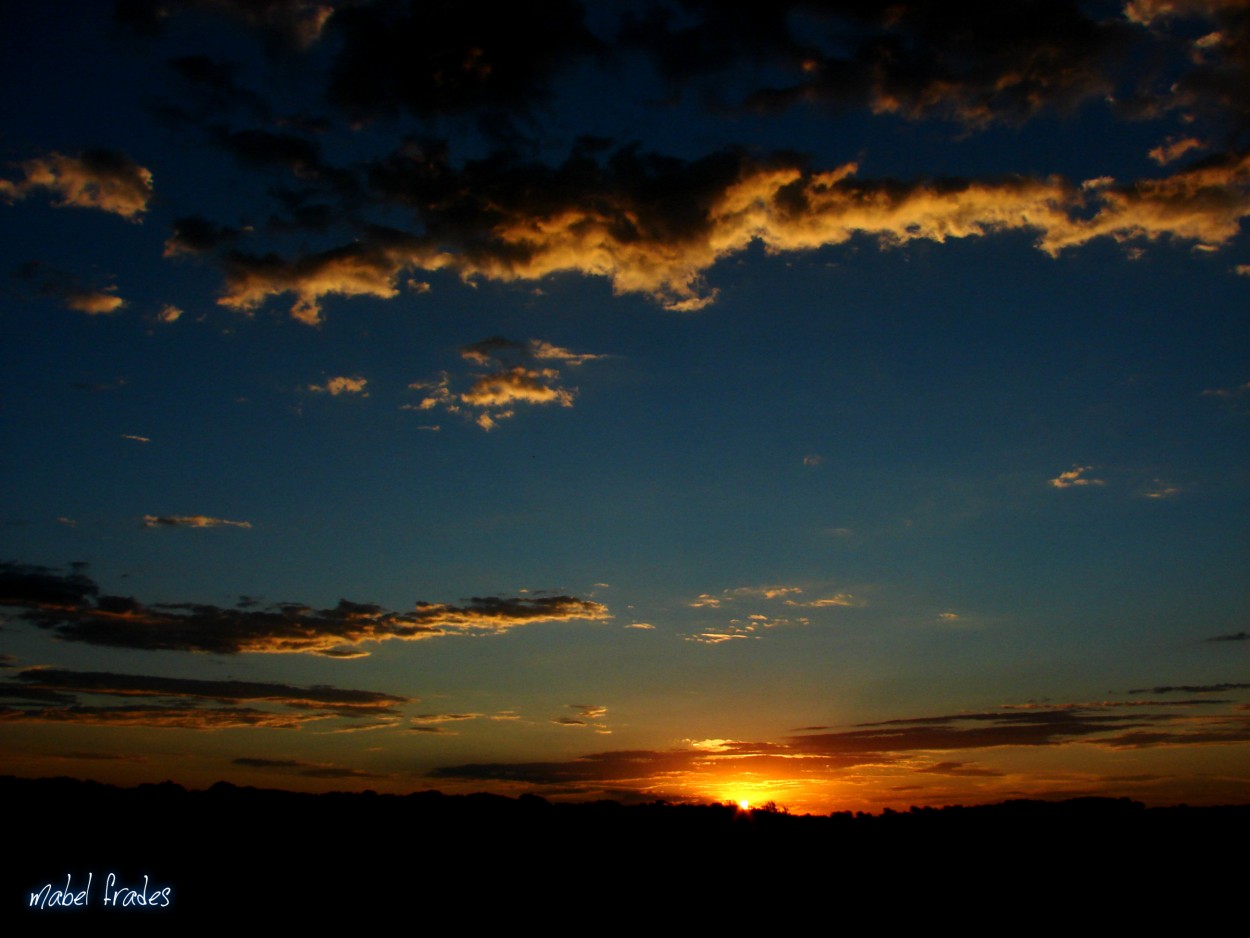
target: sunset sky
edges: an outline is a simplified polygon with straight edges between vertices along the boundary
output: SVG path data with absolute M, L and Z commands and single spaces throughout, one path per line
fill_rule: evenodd
M 1245 0 L 786 2 L 540 0 L 508 6 L 388 0 L 54 0 L 3 6 L 0 41 L 0 774 L 330 790 L 534 792 L 552 798 L 767 800 L 812 813 L 1097 794 L 1164 803 L 1250 802 L 1250 6 Z

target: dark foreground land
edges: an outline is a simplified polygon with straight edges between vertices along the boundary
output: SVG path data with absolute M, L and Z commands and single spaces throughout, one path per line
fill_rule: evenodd
M 668 933 L 672 925 L 773 923 L 772 933 L 789 934 L 818 919 L 826 932 L 848 925 L 897 923 L 899 916 L 955 922 L 977 934 L 1034 933 L 1008 923 L 1041 922 L 1115 926 L 1179 914 L 1189 929 L 1216 924 L 1222 910 L 1241 910 L 1250 891 L 1250 806 L 1148 808 L 1127 799 L 1029 801 L 870 815 L 799 816 L 715 805 L 554 804 L 536 797 L 344 794 L 309 795 L 222 785 L 191 792 L 171 783 L 124 789 L 83 781 L 0 778 L 0 797 L 6 810 L 4 875 L 0 884 L 0 934 L 78 931 L 108 922 L 129 932 L 196 933 L 206 924 L 289 929 L 354 922 L 358 929 L 399 917 L 408 932 L 441 934 L 528 925 L 548 934 L 614 934 L 627 924 Z

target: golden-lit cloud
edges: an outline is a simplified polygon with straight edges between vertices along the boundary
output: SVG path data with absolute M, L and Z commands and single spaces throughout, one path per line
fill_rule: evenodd
M 309 391 L 319 393 L 326 393 L 332 396 L 349 395 L 356 395 L 367 397 L 368 393 L 365 389 L 368 383 L 366 378 L 359 377 L 337 376 L 329 379 L 322 385 L 313 384 L 308 386 Z
M 226 286 L 217 303 L 239 311 L 250 311 L 261 305 L 269 296 L 293 292 L 297 299 L 290 311 L 292 318 L 309 325 L 318 325 L 322 320 L 321 299 L 327 296 L 370 296 L 388 300 L 398 295 L 396 278 L 412 261 L 409 251 L 412 240 L 396 231 L 374 230 L 371 238 L 342 247 L 312 254 L 290 261 L 269 253 L 261 256 L 232 252 L 224 259 Z
M 78 289 L 68 289 L 60 296 L 68 308 L 91 315 L 100 315 L 113 313 L 125 305 L 125 301 L 114 293 L 115 288 L 110 287 L 102 290 Z
M 1104 480 L 1086 477 L 1085 473 L 1092 471 L 1093 467 L 1074 465 L 1073 469 L 1062 472 L 1055 478 L 1049 480 L 1049 484 L 1053 487 L 1062 489 L 1064 488 L 1090 486 L 1101 486 L 1105 484 Z
M 867 237 L 887 246 L 1024 231 L 1035 235 L 1038 248 L 1052 255 L 1102 237 L 1123 241 L 1168 237 L 1214 247 L 1229 242 L 1250 210 L 1250 156 L 1220 156 L 1162 178 L 1119 184 L 1107 178 L 1079 187 L 1057 177 L 927 181 L 857 180 L 858 163 L 849 163 L 825 172 L 810 172 L 782 159 L 767 164 L 713 157 L 687 164 L 640 165 L 637 172 L 668 173 L 675 178 L 703 170 L 698 190 L 686 193 L 679 226 L 668 215 L 679 210 L 677 204 L 641 203 L 623 180 L 598 178 L 594 195 L 570 189 L 560 201 L 562 179 L 553 180 L 553 198 L 542 209 L 522 199 L 510 206 L 503 195 L 491 203 L 491 228 L 477 232 L 472 252 L 455 250 L 455 241 L 444 240 L 436 253 L 414 244 L 405 262 L 428 269 L 451 268 L 463 276 L 503 280 L 534 280 L 566 270 L 610 279 L 617 293 L 643 293 L 673 310 L 694 310 L 711 303 L 716 293 L 704 284 L 704 274 L 720 260 L 758 243 L 771 253 L 809 251 Z M 403 183 L 397 176 L 388 183 L 399 195 Z
M 499 422 L 516 416 L 518 406 L 555 404 L 571 408 L 578 390 L 560 385 L 561 373 L 557 368 L 540 364 L 544 361 L 576 366 L 605 356 L 571 351 L 537 339 L 524 343 L 494 336 L 459 349 L 461 358 L 477 369 L 486 369 L 486 373 L 472 373 L 456 381 L 468 383 L 463 391 L 454 390 L 452 375 L 445 371 L 432 379 L 410 383 L 409 390 L 424 392 L 420 403 L 408 407 L 423 410 L 441 409 L 448 413 L 464 415 L 487 431 L 495 428 Z
M 55 153 L 20 164 L 25 177 L 17 182 L 0 179 L 0 197 L 10 201 L 24 198 L 33 191 L 43 189 L 51 192 L 59 199 L 53 204 L 97 209 L 134 220 L 146 210 L 153 191 L 152 173 L 123 154 L 106 150 L 88 150 L 75 157 Z
M 248 529 L 252 527 L 251 522 L 241 521 L 234 521 L 202 515 L 182 516 L 164 516 L 144 515 L 143 527 L 147 528 L 158 527 L 176 527 L 207 528 L 228 526 Z

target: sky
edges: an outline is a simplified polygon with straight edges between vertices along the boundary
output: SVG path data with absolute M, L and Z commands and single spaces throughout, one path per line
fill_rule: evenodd
M 804 813 L 1106 794 L 1171 805 L 1250 801 L 1250 436 L 1250 6 L 1244 0 L 783 2 L 541 0 L 512 6 L 390 0 L 53 0 L 4 6 L 0 26 L 0 746 L 5 774 L 329 790 L 535 793 L 558 800 L 769 801 Z

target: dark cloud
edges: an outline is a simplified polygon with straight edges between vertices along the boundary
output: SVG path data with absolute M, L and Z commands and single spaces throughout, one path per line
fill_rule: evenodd
M 326 21 L 333 9 L 331 3 L 318 0 L 114 0 L 114 19 L 118 26 L 145 37 L 153 37 L 162 33 L 168 20 L 175 15 L 190 13 L 207 13 L 229 18 L 255 31 L 272 54 L 306 48 L 317 40 Z
M 164 255 L 169 257 L 185 254 L 201 254 L 215 251 L 227 246 L 237 240 L 241 233 L 239 229 L 218 225 L 200 216 L 187 216 L 175 220 L 173 232 L 165 243 Z
M 189 729 L 213 729 L 244 726 L 292 728 L 308 722 L 337 718 L 358 722 L 368 718 L 381 719 L 392 726 L 398 718 L 397 708 L 413 699 L 381 692 L 347 689 L 323 685 L 304 687 L 274 683 L 176 678 L 148 675 L 86 672 L 54 668 L 30 668 L 19 673 L 14 681 L 0 683 L 0 697 L 16 701 L 0 713 L 0 719 L 7 722 L 150 726 Z M 98 697 L 160 698 L 151 704 L 97 704 L 89 702 Z M 261 709 L 256 703 L 285 710 Z
M 777 50 L 800 80 L 791 85 L 754 94 L 747 101 L 757 107 L 782 107 L 801 101 L 840 106 L 866 107 L 876 113 L 895 113 L 910 119 L 947 118 L 977 127 L 995 122 L 1021 123 L 1045 109 L 1069 111 L 1088 99 L 1107 97 L 1115 88 L 1114 69 L 1133 38 L 1132 28 L 1115 18 L 1093 18 L 1080 3 L 1048 0 L 1003 4 L 987 0 L 957 0 L 953 2 L 904 2 L 887 6 L 853 1 L 806 5 L 790 22 L 807 26 L 805 35 L 818 37 L 814 44 L 791 39 Z
M 779 743 L 720 740 L 695 741 L 691 748 L 663 751 L 618 751 L 594 753 L 564 762 L 474 764 L 442 767 L 431 773 L 437 778 L 503 781 L 559 786 L 597 782 L 646 786 L 660 780 L 671 783 L 680 776 L 714 777 L 719 769 L 758 773 L 765 777 L 794 771 L 800 765 L 805 775 L 835 772 L 865 765 L 903 764 L 914 755 L 1007 747 L 1061 746 L 1078 742 L 1118 749 L 1240 742 L 1250 738 L 1250 716 L 1219 714 L 1197 718 L 1191 714 L 1157 713 L 1141 708 L 1126 709 L 1097 704 L 1045 707 L 894 720 L 857 726 L 849 730 L 788 737 Z M 952 776 L 993 777 L 1004 774 L 995 769 L 950 759 L 914 767 L 913 771 Z
M 204 730 L 251 727 L 294 729 L 304 723 L 327 718 L 327 713 L 281 713 L 243 707 L 209 708 L 151 705 L 129 706 L 74 706 L 40 710 L 0 709 L 0 722 L 72 724 L 100 726 L 136 726 Z
M 1208 638 L 1207 641 L 1212 642 L 1245 641 L 1250 640 L 1250 633 L 1244 632 L 1227 634 Z
M 88 603 L 100 593 L 96 583 L 79 570 L 68 573 L 45 567 L 8 562 L 0 564 L 0 606 L 74 608 Z
M 285 603 L 262 608 L 227 608 L 207 604 L 167 603 L 147 606 L 130 597 L 99 596 L 96 584 L 81 574 L 59 575 L 44 568 L 0 564 L 0 586 L 5 587 L 2 605 L 18 608 L 19 617 L 66 640 L 106 646 L 235 654 L 240 652 L 309 653 L 333 657 L 357 657 L 369 653 L 356 646 L 395 639 L 412 641 L 456 634 L 497 633 L 535 622 L 607 619 L 606 605 L 565 595 L 519 597 L 474 597 L 462 605 L 420 602 L 410 613 L 393 612 L 376 605 L 341 600 L 336 607 L 318 610 L 298 604 Z M 60 601 L 39 598 L 59 595 Z
M 15 678 L 33 688 L 66 692 L 110 695 L 197 698 L 223 703 L 243 701 L 262 700 L 288 706 L 367 711 L 389 710 L 400 704 L 410 702 L 411 698 L 372 691 L 344 689 L 323 685 L 300 687 L 286 684 L 224 680 L 217 681 L 101 672 L 87 672 L 50 668 L 34 668 L 21 671 Z
M 260 95 L 241 87 L 237 82 L 238 68 L 204 55 L 188 55 L 170 59 L 169 66 L 200 98 L 200 110 L 207 114 L 240 109 L 261 120 L 268 120 L 271 116 L 270 108 Z
M 524 113 L 547 96 L 552 78 L 579 57 L 595 52 L 601 45 L 582 23 L 582 6 L 574 0 L 537 0 L 525 4 L 485 5 L 437 0 L 377 0 L 340 7 L 329 22 L 328 32 L 337 49 L 330 71 L 328 91 L 331 101 L 355 119 L 398 116 L 402 112 L 424 118 L 470 113 L 490 128 L 492 120 L 510 125 L 509 115 Z
M 998 770 L 986 768 L 962 762 L 941 762 L 915 770 L 920 773 L 936 774 L 955 777 L 1002 777 L 1005 773 Z
M 234 765 L 250 768 L 285 771 L 304 777 L 326 779 L 377 778 L 378 775 L 361 770 L 328 764 L 320 764 L 291 759 L 273 759 L 249 757 L 240 757 L 232 760 Z
M 262 169 L 272 167 L 284 168 L 298 176 L 314 176 L 320 172 L 321 160 L 319 148 L 316 143 L 298 135 L 254 129 L 232 131 L 224 127 L 211 127 L 212 138 L 244 165 Z
M 1250 689 L 1250 683 L 1221 683 L 1206 685 L 1176 685 L 1158 686 L 1151 688 L 1130 689 L 1127 693 L 1134 694 L 1150 693 L 1155 694 L 1182 693 L 1224 693 L 1234 690 Z

